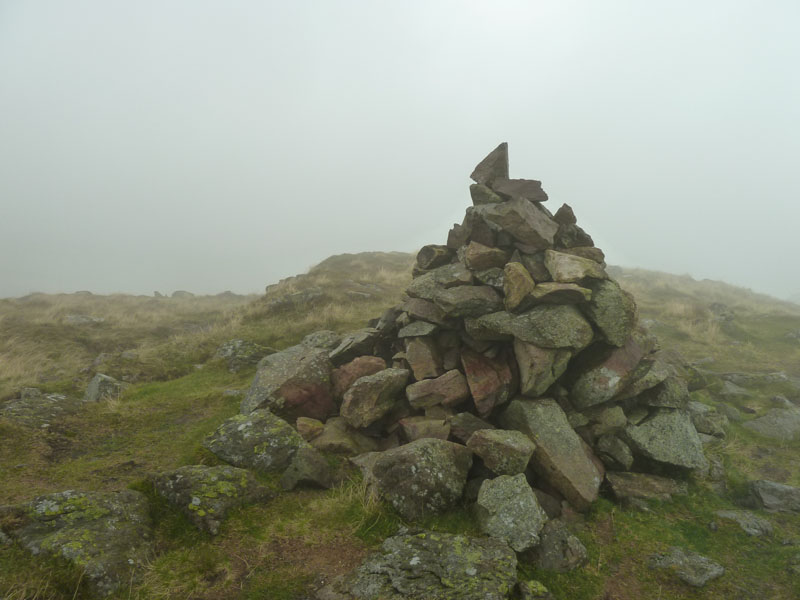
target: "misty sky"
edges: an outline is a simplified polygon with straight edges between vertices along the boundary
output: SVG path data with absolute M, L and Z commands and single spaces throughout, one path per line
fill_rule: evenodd
M 626 0 L 492 0 L 318 0 L 264 1 L 141 0 L 0 0 L 0 296 L 80 290 L 140 293 L 186 289 L 201 293 L 262 291 L 264 285 L 302 271 L 332 254 L 373 250 L 413 251 L 426 243 L 445 243 L 447 231 L 469 205 L 468 176 L 476 163 L 502 140 L 510 143 L 511 176 L 542 179 L 552 211 L 566 201 L 611 263 L 723 280 L 782 297 L 800 292 L 800 3 L 795 0 Z

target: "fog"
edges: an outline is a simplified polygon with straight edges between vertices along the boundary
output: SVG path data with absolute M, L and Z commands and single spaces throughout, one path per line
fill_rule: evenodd
M 800 154 L 800 3 L 791 0 L 753 1 L 434 0 L 394 2 L 368 0 L 216 1 L 0 0 L 0 296 L 69 291 L 148 293 L 184 289 L 198 293 L 251 292 L 340 252 L 415 250 L 425 243 L 444 243 L 448 228 L 464 216 L 472 167 L 501 141 L 509 142 L 512 177 L 542 179 L 552 211 L 568 202 L 610 263 L 718 279 L 782 297 L 800 292 L 800 215 L 798 165 Z

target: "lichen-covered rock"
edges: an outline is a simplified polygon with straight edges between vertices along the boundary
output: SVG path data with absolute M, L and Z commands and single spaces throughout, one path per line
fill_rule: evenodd
M 263 473 L 280 471 L 288 467 L 298 450 L 310 446 L 293 427 L 269 411 L 261 409 L 246 415 L 236 415 L 222 423 L 215 432 L 208 436 L 203 442 L 204 447 L 221 459 L 235 466 L 250 469 Z
M 342 339 L 342 334 L 329 330 L 320 330 L 309 334 L 304 337 L 300 344 L 304 346 L 329 350 L 332 350 L 340 344 Z
M 499 475 L 514 475 L 525 472 L 536 445 L 523 433 L 515 430 L 480 429 L 474 432 L 467 441 L 467 447 L 482 459 L 487 468 Z
M 680 580 L 693 587 L 702 587 L 711 581 L 722 576 L 726 572 L 723 566 L 699 554 L 676 547 L 671 547 L 666 553 L 651 555 L 650 560 L 651 568 L 665 569 L 675 573 Z
M 664 477 L 642 473 L 622 472 L 606 472 L 606 478 L 614 495 L 619 502 L 626 502 L 632 500 L 652 500 L 669 501 L 673 495 L 688 495 L 688 485 L 684 482 Z
M 519 581 L 516 590 L 517 595 L 520 600 L 554 600 L 553 596 L 545 586 L 537 580 Z
M 327 489 L 333 486 L 335 482 L 334 472 L 328 460 L 316 449 L 309 447 L 299 449 L 293 458 L 291 463 L 280 479 L 280 485 L 285 490 L 291 490 L 298 486 L 315 487 Z
M 588 278 L 601 279 L 609 278 L 603 268 L 595 261 L 570 254 L 549 250 L 545 250 L 544 263 L 554 281 L 562 283 L 576 283 Z
M 639 403 L 646 406 L 670 408 L 682 409 L 686 407 L 689 400 L 689 394 L 686 382 L 678 377 L 672 376 L 666 378 L 663 382 L 639 395 Z
M 150 478 L 157 492 L 180 509 L 198 529 L 216 535 L 222 522 L 232 508 L 268 499 L 273 495 L 268 489 L 258 484 L 252 473 L 244 469 L 227 466 L 210 467 L 202 465 L 194 465 L 181 467 L 172 471 L 151 476 Z
M 433 301 L 444 313 L 448 317 L 476 317 L 502 310 L 503 302 L 499 294 L 490 286 L 459 286 L 438 291 L 433 297 Z
M 497 407 L 507 402 L 513 390 L 513 374 L 505 357 L 501 355 L 491 358 L 470 350 L 464 349 L 461 355 L 461 359 L 469 388 L 473 398 L 476 409 L 481 417 L 486 417 Z
M 292 422 L 302 416 L 323 420 L 336 413 L 336 405 L 332 397 L 330 376 L 333 367 L 328 357 L 329 351 L 322 349 L 299 345 L 265 357 L 260 363 L 255 377 L 241 405 L 241 413 L 247 414 L 261 408 L 266 408 Z
M 503 540 L 517 552 L 523 552 L 539 543 L 539 533 L 547 520 L 547 516 L 539 503 L 524 474 L 520 473 L 516 475 L 501 475 L 494 479 L 486 479 L 480 488 L 474 510 L 481 531 L 489 536 Z
M 442 266 L 414 279 L 406 291 L 409 297 L 430 301 L 432 301 L 437 293 L 441 290 L 471 284 L 473 279 L 472 273 L 461 263 L 453 263 L 453 264 Z
M 117 398 L 127 385 L 105 374 L 97 373 L 92 379 L 88 385 L 84 397 L 84 402 L 97 402 L 111 398 Z
M 517 241 L 536 251 L 552 247 L 558 226 L 542 209 L 525 199 L 514 199 L 506 202 L 495 204 L 489 204 L 475 207 L 475 213 L 479 215 L 487 222 L 509 234 Z
M 70 490 L 36 497 L 32 502 L 15 507 L 5 507 L 4 511 L 14 516 L 4 528 L 6 533 L 33 555 L 48 554 L 62 558 L 83 572 L 91 594 L 101 597 L 108 596 L 120 588 L 138 580 L 153 551 L 153 536 L 146 497 L 140 493 L 129 490 L 108 493 L 98 492 L 83 492 Z
M 395 405 L 405 387 L 410 375 L 409 371 L 402 369 L 391 368 L 360 378 L 353 383 L 345 394 L 340 413 L 352 427 L 361 428 L 370 425 L 391 411 Z
M 636 305 L 631 295 L 621 289 L 617 283 L 611 280 L 590 280 L 586 281 L 586 285 L 591 291 L 591 301 L 584 306 L 584 312 L 597 327 L 607 342 L 618 347 L 624 345 L 635 327 L 637 318 L 637 310 Z
M 378 454 L 365 479 L 375 492 L 387 499 L 403 518 L 410 521 L 418 520 L 424 516 L 441 512 L 451 507 L 461 498 L 467 478 L 467 474 L 472 464 L 472 453 L 466 447 L 439 439 L 425 438 Z
M 571 428 L 564 412 L 553 399 L 527 400 L 517 399 L 513 401 L 501 415 L 499 421 L 505 429 L 516 429 L 527 435 L 536 446 L 531 463 L 535 470 L 557 490 L 577 509 L 582 511 L 586 510 L 597 497 L 602 477 L 578 435 Z
M 511 319 L 508 332 L 519 340 L 536 345 L 543 348 L 571 348 L 577 351 L 582 349 L 589 345 L 594 337 L 594 333 L 591 326 L 576 307 L 571 305 L 540 305 Z
M 448 407 L 457 406 L 469 397 L 469 391 L 466 378 L 460 371 L 453 369 L 434 379 L 427 379 L 413 383 L 406 388 L 406 394 L 410 404 L 414 409 L 427 408 L 440 404 Z
M 588 559 L 588 554 L 586 548 L 578 538 L 571 533 L 563 521 L 557 519 L 546 522 L 540 534 L 540 544 L 531 553 L 531 561 L 537 568 L 547 570 L 559 572 L 567 572 L 585 565 Z
M 296 430 L 305 441 L 309 441 L 319 436 L 324 431 L 324 424 L 318 420 L 305 417 L 299 417 L 296 422 Z
M 227 362 L 229 371 L 234 373 L 246 367 L 255 365 L 266 355 L 274 352 L 274 350 L 251 341 L 239 339 L 234 339 L 226 342 L 219 347 L 215 353 L 215 357 Z
M 60 394 L 42 394 L 39 390 L 28 388 L 22 393 L 20 398 L 10 400 L 0 404 L 0 416 L 25 426 L 38 429 L 46 429 L 57 423 L 66 416 L 75 414 L 85 407 L 83 401 Z
M 369 452 L 375 452 L 378 448 L 377 441 L 359 432 L 349 425 L 346 419 L 339 417 L 334 417 L 327 421 L 321 434 L 316 437 L 310 442 L 313 447 L 321 451 L 346 456 L 354 456 Z
M 508 600 L 515 586 L 517 561 L 514 551 L 500 540 L 489 538 L 478 538 L 428 531 L 420 531 L 415 533 L 403 532 L 384 541 L 380 550 L 369 558 L 349 576 L 336 582 L 316 595 L 319 600 L 335 598 L 346 600 Z
M 669 466 L 690 470 L 705 470 L 709 465 L 704 455 L 701 442 L 688 414 L 684 411 L 665 409 L 658 409 L 655 414 L 638 425 L 629 425 L 624 432 L 635 455 Z
M 597 455 L 608 469 L 627 471 L 631 469 L 634 462 L 634 458 L 629 446 L 613 434 L 607 434 L 601 436 L 597 441 L 595 448 Z
M 333 370 L 331 375 L 332 387 L 332 392 L 335 399 L 341 401 L 345 393 L 354 382 L 361 377 L 374 374 L 386 368 L 386 363 L 382 358 L 375 356 L 361 356 Z
M 719 518 L 736 522 L 746 534 L 756 537 L 772 535 L 773 530 L 772 524 L 767 520 L 756 515 L 750 511 L 740 510 L 722 510 L 715 513 Z
M 536 397 L 543 395 L 567 369 L 572 353 L 570 349 L 546 349 L 514 339 L 514 351 L 520 375 L 520 393 L 525 396 Z
M 762 508 L 769 511 L 784 512 L 800 512 L 800 488 L 765 480 L 759 480 L 751 482 L 751 493 L 755 501 L 758 508 Z

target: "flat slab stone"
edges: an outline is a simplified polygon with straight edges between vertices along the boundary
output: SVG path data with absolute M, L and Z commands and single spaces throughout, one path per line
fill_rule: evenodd
M 673 495 L 688 495 L 688 486 L 686 482 L 649 474 L 628 472 L 606 472 L 606 473 L 606 478 L 615 497 L 620 501 L 627 501 L 631 499 L 669 501 Z
M 433 297 L 434 302 L 444 313 L 448 317 L 476 317 L 502 310 L 503 302 L 496 290 L 490 286 L 461 286 L 438 291 Z
M 742 510 L 723 510 L 715 513 L 719 518 L 736 522 L 746 534 L 756 537 L 772 535 L 773 530 L 772 524 L 767 520 L 756 515 L 750 511 Z
M 222 522 L 232 508 L 271 498 L 273 493 L 259 484 L 251 472 L 244 469 L 226 466 L 209 467 L 202 465 L 179 467 L 172 471 L 151 476 L 150 478 L 157 492 L 180 509 L 198 529 L 216 535 Z
M 473 277 L 472 274 L 463 263 L 455 263 L 440 267 L 418 277 L 413 280 L 406 291 L 409 297 L 425 300 L 432 301 L 436 293 L 443 289 L 472 284 Z
M 406 388 L 406 395 L 412 408 L 418 409 L 441 405 L 451 407 L 459 405 L 469 397 L 469 390 L 465 376 L 458 370 L 453 369 L 434 379 L 427 379 L 413 383 Z
M 545 252 L 544 263 L 554 281 L 562 283 L 576 283 L 588 278 L 601 279 L 607 279 L 608 276 L 600 264 L 592 260 L 548 249 Z
M 508 600 L 516 583 L 517 558 L 513 550 L 503 541 L 492 538 L 478 538 L 428 531 L 402 532 L 385 540 L 380 550 L 369 558 L 349 576 L 342 578 L 318 593 L 317 600 L 408 600 Z
M 533 250 L 542 250 L 553 246 L 555 236 L 558 230 L 558 225 L 539 207 L 525 199 L 516 199 L 497 204 L 489 204 L 475 207 L 475 212 L 485 220 L 512 236 L 516 240 Z
M 525 200 L 531 202 L 546 202 L 549 196 L 543 191 L 541 182 L 536 180 L 520 179 L 496 178 L 492 185 L 492 190 L 499 195 L 512 200 Z
M 149 563 L 153 550 L 153 535 L 147 498 L 141 493 L 129 490 L 107 493 L 69 490 L 37 497 L 29 503 L 14 507 L 3 507 L 0 511 L 12 517 L 13 526 L 4 528 L 5 533 L 34 555 L 48 554 L 62 558 L 82 571 L 93 595 L 105 597 L 139 580 L 143 570 Z
M 41 429 L 47 429 L 56 424 L 66 417 L 77 413 L 86 406 L 83 401 L 60 394 L 43 394 L 37 390 L 32 390 L 17 399 L 13 399 L 0 404 L 0 416 L 30 428 Z
M 526 400 L 516 399 L 500 416 L 499 421 L 504 428 L 519 430 L 526 434 L 536 446 L 531 462 L 534 469 L 568 500 L 578 510 L 585 511 L 597 497 L 602 477 L 581 439 L 570 426 L 565 413 L 553 399 Z
M 794 487 L 779 483 L 766 480 L 759 480 L 751 482 L 751 492 L 759 507 L 769 511 L 784 512 L 800 512 L 800 488 Z
M 227 420 L 213 433 L 206 438 L 201 445 L 224 461 L 238 467 L 250 469 L 262 473 L 267 473 L 281 471 L 288 467 L 297 452 L 302 448 L 309 448 L 309 445 L 295 429 L 281 418 L 264 409 L 260 409 L 246 415 L 237 415 Z

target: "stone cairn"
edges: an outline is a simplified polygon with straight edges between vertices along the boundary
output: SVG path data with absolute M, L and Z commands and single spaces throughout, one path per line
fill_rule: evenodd
M 342 336 L 329 332 L 312 333 L 301 344 L 264 358 L 233 427 L 257 418 L 288 421 L 311 448 L 347 456 L 362 469 L 370 486 L 410 522 L 466 499 L 477 502 L 482 521 L 491 521 L 492 506 L 479 508 L 498 480 L 514 479 L 517 491 L 553 507 L 565 502 L 578 511 L 587 511 L 605 481 L 620 498 L 634 488 L 659 486 L 664 481 L 646 474 L 684 474 L 709 468 L 687 408 L 688 388 L 679 368 L 663 359 L 656 340 L 638 325 L 635 300 L 607 275 L 603 253 L 578 225 L 572 209 L 566 203 L 553 214 L 543 204 L 549 199 L 538 180 L 509 179 L 507 144 L 503 143 L 478 164 L 471 176 L 471 203 L 462 222 L 451 229 L 445 245 L 426 245 L 418 254 L 407 298 L 364 329 Z M 286 468 L 295 458 L 286 454 L 274 467 Z M 219 454 L 220 441 L 212 437 L 206 446 Z M 297 467 L 287 486 L 299 478 Z

